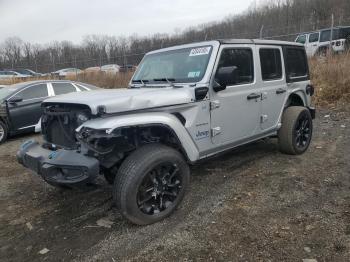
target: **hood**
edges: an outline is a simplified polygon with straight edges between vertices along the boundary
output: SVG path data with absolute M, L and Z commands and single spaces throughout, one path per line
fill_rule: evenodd
M 45 100 L 44 103 L 54 103 L 77 104 L 86 105 L 90 107 L 92 114 L 97 114 L 99 106 L 104 106 L 107 113 L 114 113 L 137 110 L 151 108 L 181 104 L 193 102 L 193 93 L 192 89 L 184 87 L 185 88 L 162 87 L 164 88 L 150 88 L 128 89 L 99 90 L 95 90 L 83 92 L 72 93 L 58 96 Z

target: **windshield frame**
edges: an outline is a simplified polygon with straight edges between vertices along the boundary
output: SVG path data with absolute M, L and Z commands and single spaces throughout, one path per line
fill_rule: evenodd
M 177 85 L 185 85 L 202 84 L 206 84 L 210 82 L 211 73 L 211 69 L 213 68 L 218 50 L 220 46 L 219 41 L 207 41 L 198 43 L 176 46 L 153 51 L 150 52 L 145 55 L 139 64 L 138 67 L 130 81 L 129 86 L 147 87 L 148 86 L 160 86 L 169 85 L 170 81 Z M 135 77 L 141 69 L 141 66 L 145 59 L 150 55 L 186 49 L 191 49 L 200 48 L 203 47 L 212 47 L 209 54 L 209 58 L 204 71 L 203 77 L 199 80 L 195 79 L 192 81 L 174 81 L 174 82 L 170 79 L 162 81 L 140 82 L 139 79 L 135 79 Z M 138 82 L 132 82 L 136 80 Z

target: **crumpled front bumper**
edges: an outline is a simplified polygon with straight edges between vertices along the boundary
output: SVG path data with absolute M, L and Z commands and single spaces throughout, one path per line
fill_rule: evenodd
M 77 185 L 91 181 L 99 174 L 99 161 L 96 159 L 79 153 L 74 150 L 59 149 L 55 151 L 43 148 L 37 141 L 28 141 L 21 145 L 20 149 L 17 153 L 18 162 L 41 176 L 46 181 L 51 184 L 60 185 Z

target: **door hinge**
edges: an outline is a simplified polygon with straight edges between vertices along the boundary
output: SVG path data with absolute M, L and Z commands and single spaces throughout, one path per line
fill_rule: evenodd
M 214 110 L 220 107 L 220 101 L 216 100 L 215 101 L 211 101 L 210 104 L 210 110 Z
M 214 137 L 220 134 L 221 134 L 221 127 L 216 127 L 211 129 L 211 133 L 212 137 Z
M 268 115 L 261 115 L 260 119 L 261 123 L 265 123 L 268 119 Z
M 267 99 L 268 95 L 268 93 L 267 92 L 263 92 L 261 95 L 261 100 L 263 100 Z

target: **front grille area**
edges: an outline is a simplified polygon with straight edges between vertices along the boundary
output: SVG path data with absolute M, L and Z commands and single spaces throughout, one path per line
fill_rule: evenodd
M 44 104 L 44 113 L 42 117 L 42 132 L 46 141 L 57 146 L 65 148 L 72 149 L 76 148 L 76 142 L 75 131 L 82 123 L 78 117 L 84 115 L 89 120 L 91 115 L 90 110 L 87 106 L 66 104 Z

